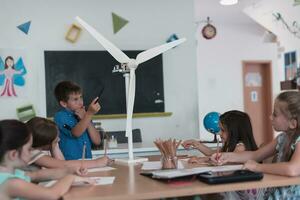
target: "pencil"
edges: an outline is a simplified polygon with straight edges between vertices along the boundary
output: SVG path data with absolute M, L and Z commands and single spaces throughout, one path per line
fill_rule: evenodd
M 107 150 L 108 142 L 107 136 L 106 139 L 104 141 L 104 158 L 107 154 Z
M 83 169 L 85 157 L 86 147 L 86 143 L 85 141 L 83 147 L 82 152 L 82 156 L 81 165 L 81 169 Z
M 217 136 L 217 146 L 216 159 L 218 163 L 219 161 L 219 139 Z

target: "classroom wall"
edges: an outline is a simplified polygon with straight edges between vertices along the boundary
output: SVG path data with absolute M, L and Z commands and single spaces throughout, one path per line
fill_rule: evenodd
M 1 0 L 0 24 L 1 28 L 0 35 L 0 49 L 20 49 L 24 54 L 24 61 L 27 68 L 26 85 L 23 89 L 23 95 L 17 98 L 0 98 L 0 119 L 11 118 L 16 118 L 15 108 L 27 104 L 33 104 L 38 115 L 45 116 L 46 110 L 45 93 L 54 91 L 45 91 L 44 65 L 43 50 L 104 50 L 87 32 L 83 31 L 77 43 L 71 44 L 64 39 L 65 34 L 77 15 L 81 17 L 94 26 L 104 35 L 121 49 L 131 50 L 140 49 L 147 49 L 164 43 L 170 34 L 176 33 L 180 37 L 186 37 L 188 41 L 164 54 L 163 59 L 165 103 L 165 111 L 173 113 L 171 117 L 140 118 L 133 120 L 133 128 L 141 128 L 143 141 L 153 141 L 156 137 L 167 138 L 171 137 L 180 138 L 198 137 L 199 128 L 198 119 L 197 80 L 195 31 L 196 27 L 193 20 L 194 2 L 190 0 L 166 0 L 162 1 L 156 0 L 149 1 L 145 0 L 117 0 L 113 1 L 105 0 L 91 0 L 87 1 L 77 0 L 55 0 L 47 1 L 25 0 Z M 121 31 L 114 35 L 112 27 L 111 11 L 130 21 Z M 112 131 L 125 129 L 125 119 L 118 119 L 114 120 L 102 120 L 103 128 Z M 31 19 L 31 27 L 27 36 L 15 27 Z
M 273 43 L 264 43 L 263 40 L 265 29 L 249 18 L 246 14 L 242 12 L 246 5 L 241 0 L 238 5 L 225 7 L 220 5 L 219 1 L 201 0 L 195 0 L 195 19 L 198 23 L 198 27 L 196 31 L 197 45 L 198 97 L 200 128 L 200 138 L 206 140 L 211 140 L 214 136 L 207 132 L 204 127 L 202 122 L 204 117 L 208 112 L 215 111 L 221 113 L 233 109 L 244 110 L 243 97 L 242 61 L 254 61 L 267 60 L 272 62 L 272 74 L 273 96 L 277 95 L 280 90 L 279 88 L 280 84 L 278 79 L 280 72 L 277 65 L 277 46 Z M 202 27 L 207 24 L 203 22 L 208 15 L 212 21 L 212 23 L 217 29 L 217 36 L 211 40 L 207 40 L 202 37 L 201 32 Z
M 283 76 L 283 70 L 278 65 L 276 44 L 263 42 L 264 28 L 252 20 L 246 14 L 242 12 L 245 1 L 240 1 L 239 7 L 224 8 L 219 5 L 218 0 L 166 0 L 162 1 L 154 0 L 150 1 L 142 0 L 91 0 L 87 2 L 78 0 L 61 0 L 43 1 L 29 0 L 25 1 L 17 0 L 2 0 L 0 16 L 0 50 L 7 49 L 23 52 L 27 70 L 25 91 L 19 98 L 0 98 L 0 119 L 11 118 L 16 118 L 15 108 L 32 102 L 39 116 L 46 116 L 46 110 L 45 93 L 53 91 L 45 91 L 43 50 L 104 50 L 87 32 L 83 31 L 77 43 L 71 44 L 64 39 L 65 34 L 77 15 L 81 17 L 97 28 L 104 35 L 122 49 L 132 50 L 137 49 L 147 49 L 163 43 L 170 34 L 175 33 L 180 37 L 187 37 L 187 42 L 163 55 L 164 74 L 165 110 L 173 113 L 171 117 L 135 118 L 133 122 L 133 128 L 141 128 L 144 141 L 150 142 L 157 137 L 166 138 L 192 138 L 211 139 L 212 137 L 203 127 L 202 122 L 204 115 L 211 111 L 223 112 L 230 109 L 238 109 L 243 110 L 242 71 L 242 60 L 271 60 L 273 64 L 272 69 L 273 97 L 279 93 L 279 82 Z M 217 37 L 211 40 L 205 40 L 201 35 L 201 30 L 208 15 L 218 30 Z M 114 35 L 112 28 L 111 11 L 130 21 L 120 32 Z M 115 119 L 113 120 L 101 120 L 104 128 L 110 131 L 125 130 L 125 119 Z M 27 36 L 15 27 L 31 19 L 31 28 Z

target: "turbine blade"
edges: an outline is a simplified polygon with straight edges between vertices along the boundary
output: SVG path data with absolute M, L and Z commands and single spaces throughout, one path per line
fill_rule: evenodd
M 130 72 L 129 90 L 127 106 L 127 113 L 126 130 L 126 136 L 128 137 L 129 134 L 132 134 L 132 121 L 133 111 L 135 96 L 135 69 L 131 69 Z
M 103 36 L 98 32 L 97 33 L 96 29 L 91 26 L 79 17 L 77 16 L 75 19 L 94 37 L 114 58 L 119 62 L 122 63 L 128 63 L 130 60 L 130 58 L 118 48 L 112 43 Z
M 136 60 L 137 64 L 140 64 L 162 53 L 182 43 L 186 41 L 186 39 L 184 38 L 168 43 L 164 44 L 160 46 L 152 48 L 148 50 L 142 52 L 137 55 Z

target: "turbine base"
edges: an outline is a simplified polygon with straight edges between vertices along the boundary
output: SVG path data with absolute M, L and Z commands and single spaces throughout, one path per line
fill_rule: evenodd
M 115 162 L 119 164 L 127 164 L 125 165 L 135 164 L 142 163 L 148 161 L 148 158 L 142 157 L 134 157 L 133 159 L 125 158 L 119 158 L 115 159 Z

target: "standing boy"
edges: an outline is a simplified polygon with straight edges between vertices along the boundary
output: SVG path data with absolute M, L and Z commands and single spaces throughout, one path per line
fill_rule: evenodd
M 66 160 L 71 160 L 78 159 L 82 158 L 82 156 L 84 145 L 86 145 L 85 156 L 87 158 L 92 158 L 92 154 L 91 147 L 92 143 L 99 145 L 101 141 L 100 134 L 95 128 L 91 121 L 93 115 L 97 113 L 101 109 L 96 97 L 93 101 L 92 101 L 86 111 L 83 104 L 82 93 L 80 86 L 70 81 L 62 81 L 56 85 L 55 90 L 55 95 L 58 102 L 62 109 L 57 112 L 54 117 L 54 120 L 57 125 L 59 129 L 60 135 L 59 134 L 60 140 L 59 145 L 62 152 Z

